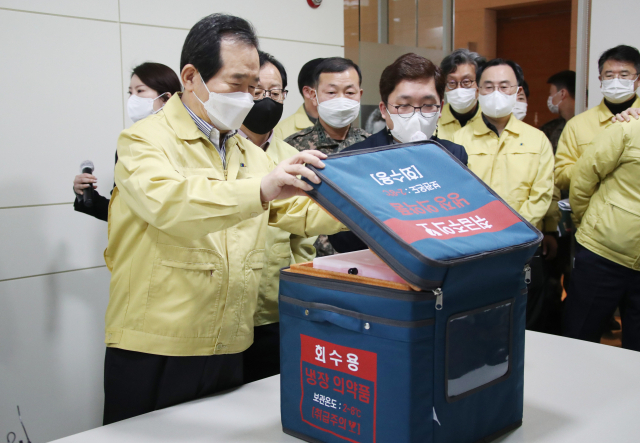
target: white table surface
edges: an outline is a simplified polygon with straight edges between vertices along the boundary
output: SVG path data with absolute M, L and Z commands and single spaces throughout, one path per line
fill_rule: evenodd
M 498 440 L 502 443 L 538 442 L 551 443 L 599 443 L 603 442 L 624 443 L 640 442 L 640 353 L 616 348 L 527 331 L 526 336 L 524 412 L 523 426 Z M 165 409 L 58 440 L 57 443 L 122 443 L 205 442 L 209 443 L 282 442 L 301 442 L 282 432 L 279 405 L 279 377 L 272 377 L 239 388 L 233 391 Z

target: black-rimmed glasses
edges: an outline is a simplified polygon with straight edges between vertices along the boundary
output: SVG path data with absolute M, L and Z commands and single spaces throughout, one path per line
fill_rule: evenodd
M 440 105 L 436 104 L 426 104 L 419 107 L 415 107 L 411 105 L 389 105 L 390 107 L 395 108 L 398 115 L 402 118 L 411 118 L 415 113 L 418 110 L 423 117 L 428 118 L 432 114 L 436 112 L 440 109 Z

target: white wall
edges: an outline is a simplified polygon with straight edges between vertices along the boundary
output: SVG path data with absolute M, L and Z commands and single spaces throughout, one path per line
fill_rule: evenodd
M 0 84 L 6 85 L 0 103 L 0 142 L 2 157 L 0 164 L 0 357 L 0 439 L 10 431 L 20 430 L 14 406 L 19 403 L 32 441 L 48 441 L 101 425 L 104 311 L 108 300 L 109 272 L 105 269 L 102 254 L 107 242 L 106 223 L 72 211 L 72 181 L 82 160 L 90 159 L 95 163 L 101 194 L 107 194 L 113 182 L 113 160 L 118 132 L 131 123 L 125 113 L 126 93 L 131 68 L 145 61 L 161 62 L 178 71 L 181 46 L 190 27 L 202 17 L 214 12 L 229 12 L 249 19 L 257 29 L 262 48 L 283 62 L 290 76 L 289 94 L 283 115 L 292 114 L 301 103 L 296 80 L 300 66 L 312 58 L 343 55 L 343 2 L 326 0 L 319 9 L 311 9 L 305 0 L 75 0 L 0 0 Z
M 598 60 L 601 54 L 606 50 L 621 44 L 629 45 L 640 49 L 640 35 L 633 31 L 638 29 L 638 19 L 640 15 L 640 1 L 636 0 L 591 0 L 591 22 L 589 56 L 588 104 L 589 108 L 596 106 L 601 102 L 603 97 L 600 91 L 600 85 L 598 67 Z

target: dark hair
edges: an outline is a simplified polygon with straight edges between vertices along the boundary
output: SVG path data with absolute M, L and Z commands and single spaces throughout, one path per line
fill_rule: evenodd
M 362 84 L 362 74 L 358 65 L 352 61 L 352 60 L 340 57 L 329 57 L 331 58 L 326 58 L 320 62 L 314 71 L 313 78 L 313 86 L 317 87 L 321 73 L 339 73 L 344 72 L 352 68 L 356 70 L 359 78 L 359 84 Z
M 511 67 L 515 74 L 516 79 L 518 86 L 521 86 L 524 80 L 524 76 L 522 68 L 518 64 L 511 60 L 498 58 L 496 58 L 489 61 L 478 69 L 476 73 L 476 82 L 479 86 L 481 77 L 484 71 L 489 68 L 497 66 L 505 65 Z
M 310 87 L 314 87 L 314 72 L 317 66 L 325 59 L 323 58 L 316 58 L 304 64 L 299 73 L 298 78 L 298 85 L 299 91 L 302 96 L 303 92 L 303 88 L 306 86 Z
M 286 71 L 283 65 L 276 59 L 272 55 L 262 51 L 258 51 L 259 55 L 260 65 L 261 69 L 266 63 L 269 63 L 276 67 L 280 74 L 282 79 L 282 85 L 283 89 L 286 89 L 287 83 L 287 76 Z
M 164 64 L 149 62 L 145 62 L 133 68 L 131 76 L 135 75 L 148 87 L 156 91 L 159 95 L 167 93 L 174 94 L 181 91 L 181 84 L 178 77 L 174 71 Z M 160 98 L 165 102 L 169 99 L 166 95 Z
M 486 58 L 475 52 L 472 52 L 465 48 L 461 48 L 454 51 L 443 59 L 440 66 L 443 76 L 445 77 L 451 73 L 456 72 L 458 66 L 465 64 L 469 64 L 474 66 L 476 73 L 479 69 L 479 68 L 487 62 Z
M 559 91 L 563 89 L 566 89 L 571 97 L 575 99 L 576 73 L 570 70 L 566 70 L 560 72 L 553 75 L 547 80 L 547 84 L 554 85 L 557 89 Z
M 523 79 L 522 84 L 518 85 L 521 86 L 525 95 L 526 98 L 528 99 L 530 95 L 529 85 L 528 85 L 527 81 Z
M 637 72 L 640 72 L 640 52 L 634 47 L 624 45 L 620 45 L 613 48 L 611 48 L 602 53 L 598 61 L 599 73 L 602 73 L 604 63 L 609 60 L 613 60 L 621 62 L 628 62 L 633 64 Z
M 203 18 L 191 28 L 187 36 L 182 49 L 180 65 L 181 70 L 188 64 L 192 64 L 200 73 L 205 82 L 212 78 L 222 67 L 222 61 L 220 53 L 221 40 L 228 39 L 259 48 L 258 41 L 255 30 L 251 24 L 244 19 L 230 15 L 216 13 Z
M 444 97 L 445 79 L 440 68 L 429 60 L 414 53 L 408 53 L 399 57 L 390 65 L 384 69 L 380 79 L 379 88 L 382 101 L 386 104 L 389 96 L 401 81 L 406 80 L 428 79 L 433 78 L 435 82 L 436 90 L 441 101 Z

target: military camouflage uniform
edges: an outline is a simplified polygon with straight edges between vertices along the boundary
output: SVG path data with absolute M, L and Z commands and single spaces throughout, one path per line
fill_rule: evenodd
M 354 144 L 364 140 L 371 135 L 360 128 L 351 126 L 345 139 L 341 141 L 337 141 L 331 138 L 318 120 L 314 126 L 302 130 L 286 138 L 284 141 L 300 151 L 312 149 L 318 150 L 328 155 L 336 153 Z M 320 235 L 314 244 L 318 257 L 336 254 L 334 249 L 331 245 L 326 235 Z

